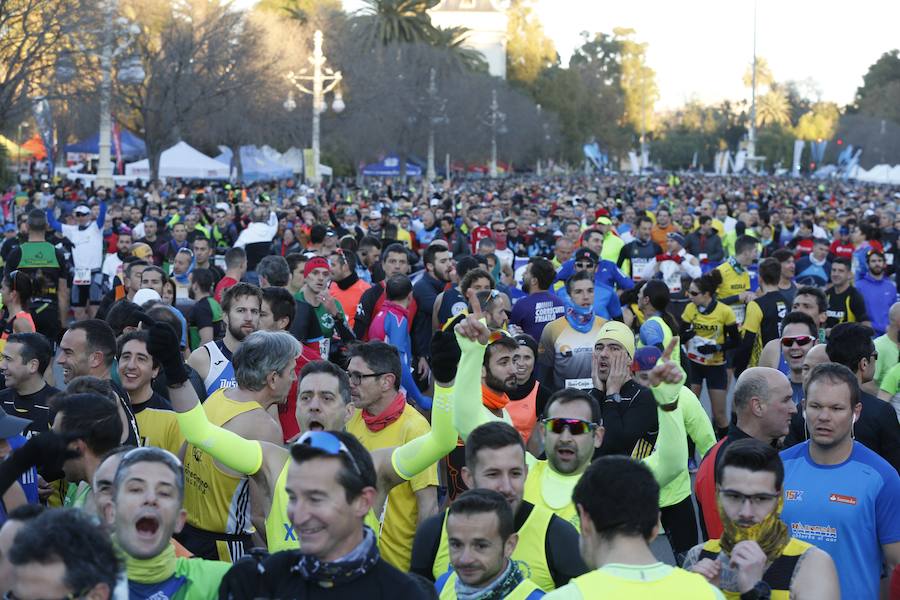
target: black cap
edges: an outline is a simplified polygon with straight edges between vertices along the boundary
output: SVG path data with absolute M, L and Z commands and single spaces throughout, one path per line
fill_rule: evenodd
M 576 250 L 573 257 L 575 262 L 589 260 L 595 265 L 597 265 L 599 261 L 599 257 L 595 252 L 588 248 L 583 247 Z

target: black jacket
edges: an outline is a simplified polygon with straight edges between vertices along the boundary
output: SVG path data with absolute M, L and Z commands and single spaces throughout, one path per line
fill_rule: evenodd
M 388 599 L 393 600 L 405 599 L 424 600 L 434 597 L 425 593 L 427 585 L 398 570 L 381 559 L 362 576 L 348 583 L 327 588 L 306 579 L 295 569 L 300 551 L 284 551 L 272 555 L 259 562 L 255 557 L 249 556 L 235 564 L 226 574 L 222 581 L 219 591 L 219 600 L 319 600 L 342 599 L 355 600 L 364 598 L 368 600 Z

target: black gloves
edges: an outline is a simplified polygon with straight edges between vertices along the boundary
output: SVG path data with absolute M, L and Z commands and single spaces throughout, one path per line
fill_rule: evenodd
M 169 386 L 181 386 L 189 377 L 180 348 L 180 338 L 169 324 L 154 320 L 142 314 L 141 319 L 148 332 L 147 350 L 162 367 Z
M 448 383 L 455 379 L 457 369 L 461 356 L 461 351 L 455 337 L 454 325 L 450 325 L 443 330 L 436 331 L 433 335 L 431 343 L 431 359 L 430 363 L 435 382 Z
M 59 434 L 51 430 L 30 438 L 23 446 L 16 450 L 4 461 L 0 462 L 0 495 L 6 492 L 11 485 L 24 473 L 33 466 L 38 466 L 43 472 L 60 472 L 65 461 L 79 457 L 80 453 L 68 448 L 68 444 L 83 437 L 84 434 L 72 433 Z
M 718 351 L 720 347 L 718 344 L 705 344 L 697 346 L 697 351 L 703 354 L 712 354 Z

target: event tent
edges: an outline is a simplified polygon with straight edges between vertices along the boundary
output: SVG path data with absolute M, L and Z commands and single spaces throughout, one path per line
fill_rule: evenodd
M 267 158 L 261 149 L 254 146 L 241 146 L 240 155 L 242 167 L 242 182 L 249 183 L 260 181 L 290 178 L 293 174 L 292 168 Z M 233 166 L 236 175 L 236 166 L 232 164 L 233 154 L 230 148 L 223 146 L 219 146 L 221 153 L 215 159 L 229 166 L 230 170 Z
M 400 160 L 398 156 L 394 154 L 390 154 L 381 161 L 364 166 L 362 174 L 365 176 L 388 177 L 395 177 L 400 175 Z M 406 175 L 414 177 L 422 175 L 422 168 L 409 161 L 406 161 Z
M 865 182 L 885 184 L 900 184 L 900 165 L 893 166 L 885 164 L 879 164 L 868 170 L 858 166 L 848 174 L 850 178 Z
M 230 170 L 228 166 L 204 154 L 182 141 L 162 152 L 160 159 L 159 172 L 159 177 L 191 179 L 214 179 L 219 180 L 228 179 Z M 136 162 L 127 164 L 125 168 L 125 176 L 145 178 L 151 177 L 149 159 L 145 159 Z
M 147 156 L 146 147 L 145 142 L 126 129 L 122 129 L 120 136 L 123 158 L 132 160 L 142 158 Z M 72 144 L 68 144 L 64 148 L 67 153 L 89 154 L 94 155 L 99 154 L 99 139 L 100 135 L 99 132 L 92 136 Z M 111 142 L 111 154 L 115 155 L 115 149 L 114 142 Z

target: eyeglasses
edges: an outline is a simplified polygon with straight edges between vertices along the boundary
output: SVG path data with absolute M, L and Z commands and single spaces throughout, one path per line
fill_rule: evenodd
M 756 507 L 763 506 L 779 498 L 779 494 L 768 494 L 764 493 L 747 495 L 734 490 L 720 488 L 718 491 L 724 502 L 736 506 L 741 506 L 748 500 L 752 506 Z
M 796 344 L 798 346 L 806 346 L 816 339 L 812 336 L 806 335 L 802 335 L 800 336 L 786 337 L 782 337 L 781 342 L 784 348 L 789 348 Z
M 338 437 L 331 433 L 326 431 L 310 431 L 303 434 L 294 444 L 294 446 L 307 446 L 319 450 L 328 455 L 338 457 L 342 455 L 347 458 L 357 475 L 362 476 L 361 469 L 353 456 L 347 447 Z
M 353 371 L 355 372 L 348 372 L 349 382 L 354 385 L 360 385 L 363 379 L 378 377 L 389 373 L 381 372 L 365 374 Z
M 500 234 L 505 233 L 506 229 L 502 228 L 500 229 L 492 229 L 492 232 L 495 233 Z
M 573 435 L 580 435 L 589 432 L 595 431 L 598 425 L 595 423 L 579 419 L 555 418 L 546 418 L 541 421 L 546 431 L 561 435 L 566 428 Z

